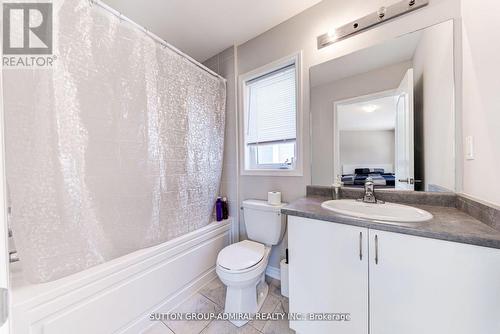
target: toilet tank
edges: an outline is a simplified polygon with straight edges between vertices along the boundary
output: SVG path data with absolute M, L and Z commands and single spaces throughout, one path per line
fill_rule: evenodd
M 248 237 L 251 240 L 262 243 L 266 245 L 276 245 L 282 240 L 286 227 L 286 216 L 281 213 L 281 208 L 287 204 L 285 202 L 277 206 L 268 204 L 267 201 L 255 200 L 244 200 L 242 203 L 244 221 Z

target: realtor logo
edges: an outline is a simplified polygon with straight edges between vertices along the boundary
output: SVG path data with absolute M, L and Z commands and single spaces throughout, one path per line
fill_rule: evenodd
M 16 3 L 3 3 L 3 56 L 2 65 L 5 67 L 44 67 L 51 66 L 54 59 L 52 55 L 53 47 L 53 10 L 52 3 Z

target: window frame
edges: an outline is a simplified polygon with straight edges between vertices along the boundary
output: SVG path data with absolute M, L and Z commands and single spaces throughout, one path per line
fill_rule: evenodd
M 303 152 L 302 129 L 302 76 L 302 51 L 298 51 L 290 55 L 262 66 L 239 76 L 239 120 L 239 143 L 240 175 L 271 176 L 303 176 Z M 271 168 L 247 168 L 247 151 L 245 143 L 245 117 L 249 96 L 247 82 L 292 64 L 295 64 L 296 96 L 296 128 L 295 151 L 295 159 L 294 168 L 287 169 Z

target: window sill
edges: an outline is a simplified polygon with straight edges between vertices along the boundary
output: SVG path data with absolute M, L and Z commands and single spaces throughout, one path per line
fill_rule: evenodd
M 272 176 L 274 177 L 279 176 L 298 177 L 302 177 L 303 175 L 302 171 L 296 170 L 297 169 L 289 170 L 285 170 L 267 169 L 251 170 L 247 170 L 243 169 L 245 170 L 241 170 L 240 175 L 243 176 Z

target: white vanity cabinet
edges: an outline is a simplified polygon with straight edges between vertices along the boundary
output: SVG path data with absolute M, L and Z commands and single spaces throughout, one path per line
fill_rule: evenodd
M 388 232 L 370 230 L 369 292 L 370 298 L 370 334 L 441 334 L 445 333 L 462 334 L 500 334 L 500 250 L 496 249 Z
M 500 334 L 500 250 L 496 249 L 363 228 L 304 218 L 289 216 L 289 256 L 290 312 L 306 313 L 317 312 L 351 312 L 351 322 L 315 322 L 291 321 L 291 327 L 301 334 L 318 333 L 423 334 L 442 334 L 446 333 L 461 334 Z M 363 236 L 361 244 L 362 261 L 359 257 L 359 232 Z
M 319 333 L 368 334 L 368 229 L 297 217 L 289 216 L 288 221 L 289 264 L 290 314 L 327 313 L 350 313 L 350 321 L 335 322 L 329 321 L 290 321 L 291 327 L 299 333 Z

